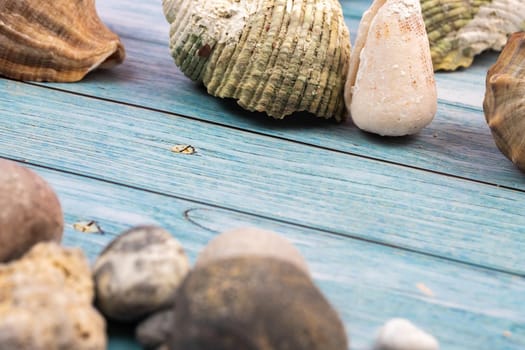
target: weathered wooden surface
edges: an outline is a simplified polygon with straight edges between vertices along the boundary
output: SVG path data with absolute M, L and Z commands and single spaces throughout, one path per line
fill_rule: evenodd
M 123 38 L 129 56 L 123 65 L 111 70 L 92 73 L 83 82 L 72 84 L 28 84 L 0 78 L 0 156 L 26 163 L 50 181 L 63 203 L 67 225 L 64 244 L 82 247 L 91 259 L 120 231 L 140 223 L 157 223 L 169 229 L 185 246 L 192 259 L 209 239 L 222 230 L 248 224 L 280 232 L 293 241 L 307 258 L 317 283 L 342 315 L 354 349 L 369 349 L 377 328 L 390 317 L 406 317 L 436 335 L 444 349 L 525 349 L 525 216 L 525 177 L 495 148 L 481 108 L 486 70 L 498 56 L 493 53 L 483 54 L 469 70 L 437 75 L 440 108 L 434 122 L 419 134 L 408 138 L 379 138 L 360 132 L 349 122 L 337 124 L 298 114 L 285 121 L 274 121 L 260 113 L 247 113 L 233 103 L 208 96 L 203 88 L 184 77 L 174 65 L 167 48 L 168 26 L 163 17 L 160 0 L 99 1 L 97 6 L 104 21 Z M 369 1 L 341 1 L 353 38 L 363 9 L 369 5 Z M 136 348 L 129 331 L 122 333 L 112 331 L 110 350 Z M 96 220 L 106 234 L 81 234 L 72 228 L 74 222 Z M 197 151 L 190 156 L 169 151 L 176 144 L 191 144 Z

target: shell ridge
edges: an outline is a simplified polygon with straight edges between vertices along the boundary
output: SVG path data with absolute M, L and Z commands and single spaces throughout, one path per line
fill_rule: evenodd
M 260 68 L 257 73 L 264 77 L 257 86 L 254 93 L 250 99 L 249 104 L 256 110 L 264 110 L 266 104 L 273 100 L 278 93 L 283 79 L 283 72 L 288 71 L 295 71 L 293 62 L 296 57 L 292 54 L 288 54 L 289 49 L 287 39 L 288 30 L 293 24 L 294 18 L 293 13 L 294 13 L 298 3 L 302 3 L 302 1 L 294 1 L 291 6 L 289 0 L 277 0 L 276 12 L 282 12 L 282 17 L 270 22 L 264 29 L 268 31 L 264 45 L 267 46 L 266 51 L 269 53 L 261 63 Z M 286 68 L 283 64 L 290 55 L 292 58 Z M 271 110 L 270 113 L 275 114 Z
M 339 66 L 341 58 L 341 53 L 339 40 L 340 36 L 339 34 L 340 24 L 335 16 L 330 16 L 330 12 L 328 16 L 331 23 L 329 27 L 330 32 L 329 37 L 328 46 L 326 50 L 328 59 L 327 62 L 323 68 L 324 77 L 322 77 L 320 87 L 322 90 L 322 95 L 325 96 L 324 100 L 320 106 L 317 113 L 321 115 L 326 115 L 329 110 L 337 110 L 336 106 L 338 106 L 337 96 L 341 96 L 338 91 L 340 84 L 337 84 L 336 79 L 336 74 L 333 73 L 338 71 L 337 75 L 341 75 L 345 76 L 345 71 L 339 72 Z
M 284 67 L 279 57 L 284 53 L 287 57 L 289 55 L 286 43 L 286 36 L 290 21 L 290 16 L 287 10 L 288 2 L 285 0 L 276 0 L 274 6 L 274 13 L 264 27 L 266 33 L 263 38 L 259 57 L 255 57 L 253 64 L 252 79 L 256 79 L 260 77 L 252 95 L 246 104 L 256 110 L 264 110 L 264 106 L 273 100 L 272 109 L 278 104 L 274 99 L 280 88 L 283 76 L 282 72 L 287 68 L 294 67 L 292 63 L 288 67 Z M 293 62 L 294 55 L 290 55 Z
M 314 113 L 319 110 L 319 107 L 324 97 L 320 88 L 320 84 L 322 83 L 323 75 L 326 65 L 329 64 L 326 56 L 328 43 L 331 37 L 330 34 L 330 29 L 328 25 L 325 25 L 326 16 L 325 11 L 317 11 L 315 17 L 313 19 L 313 27 L 319 35 L 316 37 L 312 34 L 312 43 L 310 43 L 311 50 L 307 50 L 310 54 L 308 60 L 314 61 L 313 63 L 305 62 L 306 64 L 311 65 L 310 79 L 307 81 L 307 85 L 305 89 L 305 94 L 306 98 L 303 99 L 303 110 Z M 315 2 L 309 1 L 309 8 L 315 7 Z
M 254 43 L 252 38 L 254 34 L 253 31 L 255 27 L 251 21 L 247 20 L 244 25 L 244 29 L 241 33 L 237 43 L 228 44 L 226 48 L 233 51 L 231 55 L 220 55 L 224 59 L 217 62 L 216 69 L 213 73 L 214 78 L 212 78 L 208 87 L 208 91 L 212 91 L 213 94 L 219 97 L 229 97 L 236 98 L 236 90 L 239 85 L 242 84 L 242 80 L 247 68 L 247 60 L 245 51 L 248 50 L 252 52 Z
M 308 110 L 308 103 L 311 97 L 307 94 L 306 90 L 312 80 L 312 74 L 316 69 L 317 65 L 315 61 L 318 45 L 316 44 L 315 37 L 320 41 L 324 40 L 320 31 L 316 30 L 318 21 L 319 13 L 315 11 L 309 12 L 310 8 L 308 2 L 303 2 L 300 11 L 300 15 L 293 18 L 294 24 L 303 26 L 303 28 L 307 33 L 303 38 L 302 45 L 295 45 L 293 56 L 297 58 L 291 62 L 295 68 L 297 74 L 291 75 L 287 75 L 286 78 L 289 81 L 284 84 L 289 87 L 289 92 L 284 103 L 285 108 L 284 113 L 289 114 L 295 111 L 303 111 Z M 315 14 L 312 20 L 307 19 L 310 13 Z M 293 35 L 301 35 L 299 33 Z

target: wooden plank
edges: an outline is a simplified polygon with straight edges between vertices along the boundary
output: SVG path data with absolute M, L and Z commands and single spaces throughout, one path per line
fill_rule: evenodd
M 246 112 L 234 103 L 209 96 L 201 86 L 190 81 L 179 72 L 165 46 L 133 40 L 125 40 L 129 58 L 122 66 L 112 70 L 95 72 L 78 84 L 45 84 L 60 89 L 189 116 L 199 119 L 331 149 L 448 174 L 503 186 L 525 190 L 524 175 L 496 148 L 483 114 L 479 108 L 466 108 L 454 105 L 453 101 L 441 101 L 435 120 L 418 135 L 404 138 L 381 138 L 359 131 L 351 122 L 337 124 L 298 115 L 284 121 L 274 121 L 263 114 Z M 451 74 L 443 75 L 441 94 L 448 98 L 478 99 L 484 94 L 479 85 L 482 77 L 478 74 L 481 68 L 476 66 L 476 74 L 465 72 L 460 74 L 470 76 L 463 84 L 465 88 L 458 87 L 457 82 Z M 464 101 L 467 107 L 472 105 Z
M 111 1 L 105 1 L 97 3 L 98 10 L 103 20 L 116 32 L 125 38 L 132 38 L 161 45 L 167 48 L 168 42 L 169 26 L 163 14 L 160 0 L 131 0 L 127 2 Z M 448 73 L 440 72 L 436 74 L 439 98 L 460 105 L 467 105 L 481 110 L 484 92 L 484 81 L 487 69 L 497 59 L 497 53 L 487 53 L 476 58 L 472 67 Z M 358 1 L 342 0 L 341 3 L 345 20 L 351 35 L 351 41 L 354 42 L 362 13 L 367 9 L 372 1 Z
M 110 0 L 96 2 L 97 12 L 102 20 L 115 32 L 124 37 L 138 39 L 145 41 L 167 44 L 168 40 L 169 26 L 165 18 L 163 13 L 161 0 L 129 0 L 125 2 Z M 368 6 L 370 2 L 364 1 L 358 1 L 342 0 L 341 3 L 346 22 L 353 37 L 355 37 L 361 15 Z
M 525 348 L 525 305 L 522 298 L 525 293 L 525 279 L 409 252 L 404 252 L 393 248 L 265 219 L 188 201 L 39 168 L 33 168 L 49 181 L 58 193 L 65 213 L 66 227 L 64 245 L 82 247 L 92 260 L 106 244 L 123 230 L 137 224 L 156 224 L 166 228 L 181 241 L 192 261 L 208 240 L 218 233 L 235 227 L 254 226 L 279 232 L 292 241 L 305 256 L 313 272 L 314 279 L 341 315 L 352 340 L 351 348 L 355 350 L 370 349 L 375 332 L 382 323 L 392 317 L 407 317 L 436 336 L 441 343 L 441 348 L 449 350 L 480 349 L 496 349 L 517 350 Z M 78 220 L 96 220 L 105 232 L 104 236 L 75 232 L 72 227 Z M 120 336 L 112 339 L 110 350 L 129 349 L 130 339 L 118 332 Z M 432 296 L 422 285 L 432 291 Z
M 525 270 L 525 244 L 523 206 L 525 196 L 523 192 L 505 189 L 384 163 L 252 133 L 179 117 L 53 91 L 7 80 L 0 80 L 0 90 L 5 91 L 0 97 L 0 156 L 29 160 L 35 163 L 171 195 L 355 237 L 372 240 L 523 275 Z M 196 150 L 194 155 L 176 154 L 169 150 L 176 144 L 192 144 Z

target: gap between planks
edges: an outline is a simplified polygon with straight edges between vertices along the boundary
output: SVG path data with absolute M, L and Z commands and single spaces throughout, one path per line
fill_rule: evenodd
M 227 123 L 223 123 L 219 122 L 192 116 L 179 114 L 161 109 L 145 106 L 124 101 L 115 100 L 98 96 L 91 95 L 76 91 L 61 88 L 40 83 L 26 82 L 22 82 L 11 79 L 5 78 L 12 81 L 33 86 L 83 97 L 140 109 L 176 117 L 184 118 L 189 120 L 201 122 L 208 124 L 246 132 L 256 135 L 271 137 L 280 140 L 297 144 L 357 157 L 364 159 L 381 162 L 382 163 L 430 173 L 447 177 L 495 187 L 525 193 L 525 189 L 516 188 L 508 185 L 503 185 L 488 181 L 481 180 L 446 172 L 398 162 L 382 158 L 341 150 L 294 139 L 268 133 L 248 128 L 237 127 Z M 478 111 L 476 107 L 466 105 L 461 108 L 467 108 L 471 110 Z M 454 103 L 440 102 L 447 105 L 458 106 Z
M 522 304 L 519 297 L 525 286 L 522 279 L 469 267 L 410 253 L 397 252 L 391 248 L 350 239 L 341 239 L 317 230 L 311 230 L 236 213 L 188 203 L 185 199 L 173 201 L 161 196 L 85 178 L 39 168 L 41 174 L 52 182 L 65 202 L 66 218 L 70 224 L 78 215 L 91 216 L 109 227 L 107 235 L 94 235 L 77 234 L 66 224 L 66 242 L 85 248 L 91 259 L 104 247 L 111 238 L 134 223 L 152 220 L 164 227 L 181 240 L 193 259 L 212 236 L 232 226 L 245 225 L 257 226 L 279 232 L 292 241 L 302 251 L 310 265 L 315 278 L 341 313 L 350 333 L 352 349 L 368 349 L 376 329 L 387 319 L 396 316 L 405 316 L 434 333 L 446 349 L 463 350 L 467 344 L 478 349 L 520 349 L 524 342 Z M 505 330 L 512 331 L 512 337 L 504 336 Z M 432 296 L 425 293 L 432 287 Z M 381 275 L 389 271 L 387 276 Z
M 484 270 L 519 277 L 525 277 L 525 273 L 523 274 L 494 267 L 478 264 L 436 254 L 418 250 L 416 249 L 390 243 L 349 234 L 340 233 L 308 225 L 254 213 L 193 199 L 171 194 L 167 194 L 163 192 L 132 185 L 75 172 L 44 165 L 9 157 L 2 156 L 2 158 L 33 167 L 54 171 L 83 178 L 102 182 L 108 184 L 131 189 L 165 197 L 181 200 L 222 210 L 271 221 L 277 223 L 288 225 L 321 232 L 338 237 L 352 239 L 363 242 L 382 246 L 437 259 Z

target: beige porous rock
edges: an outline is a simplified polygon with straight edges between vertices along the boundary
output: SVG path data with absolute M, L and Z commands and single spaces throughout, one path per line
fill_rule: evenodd
M 525 32 L 519 32 L 512 35 L 494 65 L 488 70 L 486 78 L 486 88 L 483 107 L 486 120 L 498 149 L 520 169 L 525 173 Z
M 12 161 L 0 159 L 0 262 L 8 261 L 19 257 L 29 250 L 33 245 L 41 241 L 53 241 L 60 242 L 63 234 L 64 221 L 60 203 L 54 191 L 45 180 L 33 171 Z
M 107 346 L 105 320 L 92 305 L 94 292 L 88 261 L 80 249 L 66 249 L 54 243 L 39 243 L 19 260 L 0 266 L 0 344 L 2 349 L 32 350 L 76 349 L 81 350 L 103 350 Z

